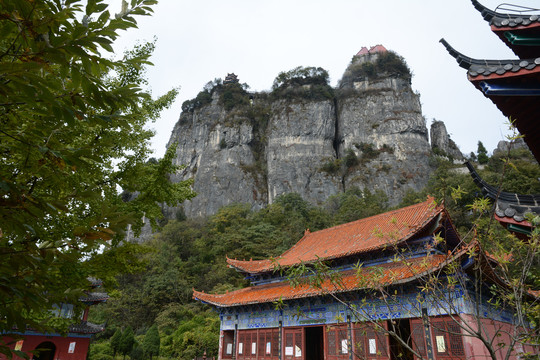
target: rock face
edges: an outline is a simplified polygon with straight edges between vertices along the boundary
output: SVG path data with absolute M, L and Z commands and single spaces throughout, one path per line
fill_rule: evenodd
M 453 140 L 451 140 L 446 128 L 445 124 L 441 121 L 434 120 L 431 126 L 430 130 L 430 134 L 432 150 L 440 155 L 445 155 L 460 161 L 465 160 L 463 155 Z
M 391 205 L 398 204 L 407 190 L 420 190 L 425 186 L 431 171 L 428 160 L 431 153 L 425 121 L 422 115 L 419 97 L 411 90 L 409 77 L 385 71 L 374 76 L 348 76 L 338 89 L 325 89 L 324 96 L 312 96 L 322 88 L 311 85 L 301 85 L 293 89 L 298 96 L 283 96 L 279 94 L 251 94 L 251 101 L 227 110 L 222 90 L 213 92 L 211 101 L 183 112 L 171 135 L 168 146 L 176 146 L 176 163 L 186 167 L 172 176 L 173 182 L 193 177 L 197 197 L 183 204 L 186 217 L 214 215 L 220 207 L 233 203 L 249 203 L 255 210 L 272 203 L 280 194 L 295 192 L 314 204 L 321 204 L 331 195 L 344 191 L 351 187 L 382 191 L 388 198 Z M 349 66 L 366 64 L 366 57 L 359 57 Z M 377 56 L 367 54 L 370 64 L 377 60 Z
M 510 149 L 524 149 L 529 150 L 529 149 L 523 138 L 519 138 L 511 142 L 502 140 L 498 142 L 496 149 L 493 150 L 493 155 L 505 155 L 509 150 Z
M 240 115 L 229 113 L 218 103 L 218 93 L 214 93 L 211 103 L 195 111 L 182 113 L 180 119 L 174 128 L 167 147 L 177 145 L 175 164 L 186 165 L 184 169 L 178 173 L 172 175 L 172 181 L 178 181 L 190 178 L 194 178 L 194 189 L 199 195 L 194 199 L 185 203 L 184 208 L 186 215 L 190 217 L 203 216 L 215 213 L 222 206 L 233 203 L 252 203 L 255 209 L 264 206 L 267 202 L 266 192 L 258 192 L 257 182 L 262 181 L 255 172 L 248 170 L 256 164 L 251 145 L 253 141 L 253 127 Z
M 346 98 L 339 100 L 339 112 L 337 137 L 339 141 L 338 154 L 339 158 L 346 158 L 354 153 L 358 159 L 358 166 L 351 167 L 343 179 L 344 189 L 355 186 L 372 191 L 381 190 L 387 195 L 391 204 L 397 205 L 407 190 L 419 190 L 425 186 L 431 170 L 428 161 L 431 154 L 427 134 L 427 129 L 421 111 L 419 96 L 412 92 L 408 81 L 404 79 L 386 78 L 375 82 L 363 81 L 354 83 L 355 92 Z

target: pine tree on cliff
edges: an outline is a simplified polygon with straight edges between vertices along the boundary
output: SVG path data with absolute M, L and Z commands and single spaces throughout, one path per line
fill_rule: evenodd
M 489 160 L 489 158 L 487 154 L 487 150 L 486 149 L 481 141 L 478 142 L 477 155 L 478 153 L 477 158 L 479 163 L 482 164 L 487 164 Z

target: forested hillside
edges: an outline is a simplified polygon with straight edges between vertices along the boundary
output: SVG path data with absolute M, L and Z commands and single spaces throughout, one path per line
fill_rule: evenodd
M 344 193 L 332 196 L 320 207 L 313 206 L 294 193 L 281 196 L 271 205 L 259 211 L 251 211 L 249 205 L 237 204 L 222 208 L 211 218 L 194 220 L 178 219 L 169 221 L 151 241 L 142 246 L 141 256 L 147 266 L 144 272 L 127 274 L 118 279 L 118 290 L 108 289 L 112 297 L 105 305 L 93 308 L 94 322 L 108 322 L 107 331 L 97 337 L 91 349 L 91 359 L 111 359 L 114 352 L 128 354 L 134 359 L 143 358 L 145 333 L 155 324 L 160 334 L 160 357 L 190 360 L 206 351 L 209 357 L 217 354 L 219 323 L 218 314 L 209 307 L 196 302 L 191 298 L 192 288 L 209 292 L 222 292 L 243 287 L 249 284 L 238 273 L 226 266 L 225 257 L 243 259 L 262 259 L 278 255 L 299 240 L 307 228 L 313 231 L 380 213 L 389 209 L 384 194 L 352 189 Z M 464 167 L 454 165 L 443 157 L 434 156 L 431 160 L 437 168 L 426 189 L 419 193 L 409 192 L 400 207 L 422 201 L 430 194 L 440 201 L 444 201 L 451 214 L 455 224 L 466 239 L 471 237 L 472 217 L 477 215 L 468 206 L 480 193 L 468 173 L 461 171 Z M 502 156 L 492 157 L 481 174 L 489 183 L 498 184 L 504 171 L 503 188 L 507 191 L 526 193 L 540 193 L 540 169 L 527 150 L 516 150 L 511 152 L 511 165 L 506 166 Z M 115 338 L 123 333 L 129 335 L 132 328 L 137 344 L 130 349 L 119 347 Z M 507 237 L 508 233 L 496 225 L 501 237 Z M 537 274 L 531 274 L 532 280 L 538 282 Z

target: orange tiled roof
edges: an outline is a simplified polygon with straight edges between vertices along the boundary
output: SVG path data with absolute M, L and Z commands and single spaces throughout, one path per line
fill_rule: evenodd
M 339 286 L 329 280 L 325 281 L 320 289 L 304 284 L 294 287 L 287 281 L 276 283 L 254 286 L 222 294 L 210 294 L 193 290 L 193 298 L 220 307 L 227 307 L 270 302 L 317 296 L 328 292 L 335 293 L 400 283 L 412 280 L 443 265 L 448 258 L 442 255 L 433 255 L 424 257 L 420 257 L 397 262 L 391 262 L 380 265 L 363 268 L 359 274 L 354 269 L 342 273 Z
M 302 262 L 307 263 L 319 260 L 328 260 L 366 252 L 405 241 L 420 231 L 444 210 L 441 206 L 436 206 L 433 198 L 429 197 L 425 202 L 330 228 L 310 233 L 309 231 L 291 248 L 275 259 L 275 264 L 270 260 L 246 261 L 227 259 L 228 265 L 248 273 L 259 273 L 272 271 L 277 264 L 282 267 L 288 267 Z

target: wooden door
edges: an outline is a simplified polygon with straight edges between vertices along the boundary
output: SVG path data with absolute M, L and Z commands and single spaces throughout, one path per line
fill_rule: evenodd
M 304 328 L 295 328 L 289 329 L 285 328 L 283 331 L 283 360 L 304 360 L 305 358 Z

